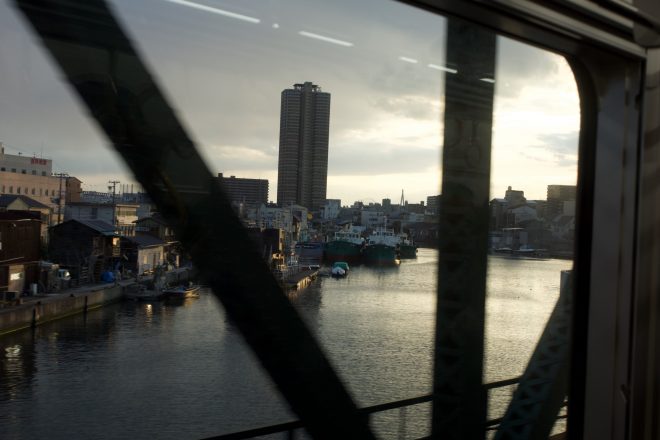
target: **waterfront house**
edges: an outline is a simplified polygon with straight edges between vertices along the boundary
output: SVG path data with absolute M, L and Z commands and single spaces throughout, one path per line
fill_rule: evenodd
M 160 213 L 155 213 L 148 217 L 141 218 L 135 221 L 135 230 L 136 234 L 148 234 L 158 238 L 167 243 L 173 243 L 177 241 L 173 228 L 169 226 Z
M 50 228 L 49 256 L 52 261 L 70 270 L 72 279 L 79 283 L 99 281 L 102 271 L 112 269 L 120 259 L 120 239 L 113 226 L 101 220 L 75 220 L 71 219 Z
M 172 227 L 166 222 L 160 213 L 154 213 L 149 217 L 141 218 L 134 222 L 136 235 L 150 235 L 159 239 L 164 243 L 164 260 L 178 268 L 181 262 L 179 258 L 184 254 Z
M 167 262 L 166 257 L 166 249 L 167 243 L 159 238 L 148 234 L 140 233 L 133 236 L 121 237 L 121 253 L 122 257 L 121 266 L 125 271 L 129 271 L 133 274 L 141 275 L 150 273 L 157 267 Z
M 100 220 L 104 222 L 115 226 L 118 233 L 125 236 L 134 235 L 135 231 L 135 226 L 134 222 L 138 219 L 137 212 L 139 205 L 131 203 L 101 203 L 80 202 L 76 203 L 71 203 L 67 205 L 64 217 L 65 221 L 73 219 L 80 220 Z
M 0 195 L 0 211 L 28 211 L 38 213 L 41 221 L 41 238 L 45 244 L 47 242 L 48 228 L 51 219 L 52 209 L 48 206 L 30 197 L 22 195 L 16 195 L 7 194 L 3 195 Z
M 39 212 L 21 211 L 0 212 L 0 301 L 17 297 L 33 283 L 38 282 L 39 274 L 39 261 L 41 257 L 41 243 L 40 238 L 41 220 Z M 11 292 L 10 296 L 6 292 Z

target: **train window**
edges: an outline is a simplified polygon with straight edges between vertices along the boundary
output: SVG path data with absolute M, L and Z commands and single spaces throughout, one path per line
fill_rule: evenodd
M 568 63 L 561 56 L 501 37 L 498 42 L 494 111 L 491 187 L 489 206 L 489 249 L 486 300 L 486 358 L 484 376 L 487 384 L 525 375 L 540 360 L 533 358 L 533 352 L 549 342 L 540 338 L 553 324 L 550 320 L 563 288 L 570 296 L 568 278 L 573 268 L 580 105 L 576 82 Z M 518 383 L 490 390 L 489 417 L 504 417 Z M 561 420 L 555 430 L 565 432 L 565 425 Z M 564 314 L 564 326 L 570 318 Z
M 41 175 L 11 176 L 0 179 L 48 179 L 61 196 L 32 196 L 50 209 L 51 234 L 66 234 L 66 221 L 91 230 L 94 238 L 59 251 L 51 238 L 49 255 L 70 272 L 70 279 L 46 282 L 43 294 L 82 289 L 107 276 L 123 290 L 141 282 L 144 290 L 158 290 L 155 281 L 197 264 L 206 283 L 214 279 L 185 240 L 227 233 L 221 229 L 171 236 L 167 219 L 173 210 L 141 189 L 165 187 L 186 196 L 205 193 L 181 182 L 209 174 L 231 203 L 232 213 L 218 209 L 213 215 L 238 218 L 253 241 L 211 251 L 225 256 L 219 272 L 242 261 L 245 246 L 263 258 L 244 264 L 267 265 L 357 406 L 370 415 L 370 429 L 381 438 L 418 438 L 431 433 L 432 403 L 451 381 L 461 385 L 465 369 L 483 393 L 473 403 L 489 422 L 475 428 L 493 433 L 510 422 L 517 388 L 524 387 L 548 328 L 567 317 L 559 295 L 571 272 L 574 243 L 580 105 L 574 76 L 563 56 L 500 36 L 479 27 L 393 1 L 150 1 L 110 0 L 109 7 L 161 90 L 133 88 L 132 54 L 99 51 L 93 43 L 87 65 L 75 48 L 86 41 L 37 43 L 29 9 L 26 20 L 5 4 L 0 5 L 1 93 L 17 106 L 2 109 L 3 160 L 12 165 L 38 158 Z M 126 301 L 0 337 L 4 353 L 0 383 L 0 437 L 206 437 L 290 421 L 298 417 L 268 373 L 250 347 L 243 323 L 204 286 L 199 297 L 175 301 Z M 142 166 L 158 163 L 162 175 L 150 174 L 151 181 L 124 164 L 143 153 L 131 136 L 151 140 L 169 134 Z M 179 123 L 193 139 L 208 169 L 187 170 L 183 163 L 196 154 L 180 147 Z M 565 431 L 563 396 L 552 416 L 555 432 Z M 162 91 L 177 117 L 156 123 L 171 108 L 153 97 Z M 110 96 L 93 87 L 113 76 Z M 155 129 L 137 133 L 125 128 L 133 125 Z M 452 368 L 452 362 L 468 362 L 467 368 Z M 108 135 L 121 154 L 107 147 Z M 444 344 L 453 338 L 455 351 Z M 120 96 L 117 107 L 107 103 Z

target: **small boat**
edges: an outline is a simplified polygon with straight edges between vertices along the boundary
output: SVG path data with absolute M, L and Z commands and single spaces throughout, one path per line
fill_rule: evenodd
M 164 298 L 166 295 L 162 290 L 156 289 L 148 289 L 143 285 L 137 285 L 132 287 L 125 293 L 125 297 L 130 300 L 137 301 L 158 301 Z
M 334 277 L 344 277 L 348 274 L 349 268 L 348 263 L 344 262 L 335 262 L 332 267 L 331 271 L 331 275 Z
M 182 285 L 179 286 L 166 288 L 162 290 L 163 294 L 168 297 L 175 298 L 195 298 L 199 297 L 200 285 L 191 285 L 186 286 Z

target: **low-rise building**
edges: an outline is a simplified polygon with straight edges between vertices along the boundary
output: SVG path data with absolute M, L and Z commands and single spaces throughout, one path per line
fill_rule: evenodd
M 247 204 L 255 204 L 268 203 L 269 182 L 265 179 L 243 178 L 238 178 L 234 176 L 224 177 L 222 173 L 218 173 L 218 180 L 220 185 L 231 202 Z
M 321 218 L 327 220 L 335 219 L 339 216 L 339 212 L 341 208 L 341 200 L 337 199 L 327 199 L 325 205 L 321 207 Z
M 39 262 L 41 258 L 41 244 L 40 237 L 41 221 L 39 212 L 19 211 L 0 212 L 0 301 L 14 299 L 20 296 L 30 284 L 38 282 L 39 274 Z M 11 297 L 5 292 L 12 292 Z
M 0 142 L 0 194 L 9 195 L 22 195 L 27 196 L 49 207 L 52 211 L 50 222 L 51 226 L 61 221 L 61 214 L 66 204 L 66 199 L 70 197 L 67 192 L 68 188 L 72 194 L 76 191 L 76 185 L 73 179 L 67 187 L 67 184 L 71 178 L 65 174 L 52 175 L 53 160 L 34 156 L 17 155 L 7 154 L 4 146 Z
M 20 195 L 0 195 L 0 212 L 15 211 L 28 211 L 38 213 L 38 216 L 41 222 L 41 229 L 40 233 L 42 242 L 46 245 L 48 238 L 48 229 L 50 222 L 52 211 L 50 207 L 39 202 L 29 197 Z
M 363 210 L 360 214 L 360 224 L 365 227 L 372 228 L 385 225 L 385 213 L 381 211 L 371 211 Z
M 50 228 L 49 255 L 51 260 L 69 269 L 71 275 L 78 283 L 95 282 L 99 280 L 103 271 L 108 270 L 114 270 L 115 266 L 121 260 L 120 245 L 120 239 L 113 225 L 98 219 L 94 220 L 71 219 Z
M 148 273 L 152 273 L 155 268 L 166 263 L 166 243 L 162 240 L 149 234 L 138 234 L 128 237 L 121 237 L 121 243 L 122 265 L 124 270 L 130 270 L 132 274 L 143 275 Z
M 178 240 L 173 229 L 159 213 L 154 213 L 149 217 L 141 218 L 135 222 L 135 236 L 147 234 L 157 238 L 164 243 L 164 260 L 175 267 L 179 267 L 181 263 L 181 257 L 183 253 Z
M 138 219 L 137 213 L 138 205 L 125 203 L 100 203 L 81 202 L 77 203 L 72 203 L 67 206 L 65 211 L 64 220 L 69 220 L 73 219 L 80 220 L 99 220 L 112 225 L 114 224 L 119 235 L 130 236 L 135 235 L 135 223 Z
M 248 220 L 253 227 L 265 229 L 282 229 L 285 233 L 287 238 L 287 242 L 294 241 L 303 241 L 307 239 L 308 223 L 310 219 L 310 214 L 306 207 L 298 205 L 292 205 L 285 207 L 278 207 L 274 205 L 267 205 L 263 204 L 256 208 L 248 210 Z
M 441 195 L 438 195 L 434 196 L 428 196 L 427 198 L 426 209 L 428 213 L 432 215 L 436 215 L 439 213 L 441 201 Z

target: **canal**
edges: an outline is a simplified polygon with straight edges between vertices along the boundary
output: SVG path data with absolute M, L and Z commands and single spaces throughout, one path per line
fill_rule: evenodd
M 135 439 L 195 439 L 295 419 L 235 330 L 210 292 L 203 292 L 200 298 L 175 305 L 126 302 L 48 324 L 32 330 L 0 337 L 0 439 L 130 438 Z M 417 260 L 406 260 L 394 268 L 354 267 L 347 279 L 321 278 L 291 299 L 322 344 L 360 407 L 427 394 L 431 390 L 437 251 L 421 248 Z M 488 277 L 486 381 L 507 379 L 521 374 L 559 294 L 560 271 L 572 268 L 569 260 L 527 260 L 490 257 Z M 420 405 L 405 412 L 405 431 L 407 438 L 416 438 L 427 432 L 429 405 Z M 399 409 L 374 416 L 373 425 L 380 438 L 398 438 L 402 428 Z M 491 416 L 499 415 L 510 390 L 492 396 Z

